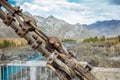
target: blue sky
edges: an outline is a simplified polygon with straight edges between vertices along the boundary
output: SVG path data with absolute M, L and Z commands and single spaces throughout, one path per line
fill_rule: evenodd
M 43 17 L 47 17 L 51 15 L 55 16 L 57 18 L 62 19 L 72 24 L 80 23 L 81 24 L 89 24 L 93 23 L 97 21 L 109 20 L 113 19 L 120 20 L 120 0 L 8 0 L 10 3 L 17 6 L 20 5 L 23 10 L 23 11 L 27 11 L 33 15 L 39 15 Z

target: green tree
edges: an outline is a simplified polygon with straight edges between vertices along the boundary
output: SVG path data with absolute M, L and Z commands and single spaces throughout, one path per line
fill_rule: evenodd
M 93 37 L 95 38 L 91 37 L 83 40 L 83 42 L 87 43 L 91 42 L 95 42 L 99 40 L 97 36 Z
M 62 42 L 76 42 L 76 40 L 70 39 L 62 39 Z
M 100 40 L 99 39 L 96 35 L 94 39 L 96 40 L 94 41 L 96 41 Z
M 83 42 L 87 43 L 91 42 L 91 39 L 93 38 L 86 38 L 88 39 L 84 39 Z
M 120 34 L 118 37 L 119 43 L 120 41 Z
M 94 42 L 98 41 L 98 37 L 96 35 L 93 39 L 92 37 L 92 42 Z
M 105 41 L 106 37 L 104 36 L 103 35 L 100 39 L 100 41 Z

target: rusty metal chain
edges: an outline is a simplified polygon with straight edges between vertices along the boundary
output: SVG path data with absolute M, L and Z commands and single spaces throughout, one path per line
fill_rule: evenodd
M 20 9 L 20 6 L 16 7 L 11 6 L 6 0 L 0 0 L 0 5 L 4 7 L 9 13 L 6 14 L 3 10 L 0 9 L 0 17 L 6 25 L 11 27 L 19 36 L 27 40 L 29 45 L 35 50 L 36 50 L 40 51 L 42 55 L 46 58 L 47 62 L 47 67 L 53 70 L 58 76 L 60 80 L 73 80 L 73 78 L 77 77 L 81 80 L 96 80 L 96 79 L 90 72 L 92 69 L 92 67 L 88 65 L 85 68 L 79 64 L 79 63 L 75 58 L 74 54 L 70 52 L 67 51 L 64 47 L 59 39 L 55 37 L 50 37 L 48 36 L 39 29 L 37 27 L 35 22 L 30 18 L 22 13 L 22 9 Z

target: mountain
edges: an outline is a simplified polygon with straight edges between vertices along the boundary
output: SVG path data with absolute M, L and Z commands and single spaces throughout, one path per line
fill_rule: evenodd
M 99 21 L 95 23 L 88 25 L 82 25 L 84 26 L 88 29 L 96 33 L 97 35 L 101 36 L 105 35 L 104 36 L 110 37 L 114 37 L 120 35 L 120 20 L 108 20 L 104 21 Z
M 38 26 L 46 33 L 51 35 L 59 37 L 59 38 L 76 39 L 76 40 L 81 39 L 87 38 L 93 36 L 95 36 L 95 33 L 90 31 L 90 30 L 84 27 L 78 23 L 74 25 L 72 24 L 70 24 L 64 21 L 65 20 L 58 19 L 51 15 L 46 18 L 38 16 L 34 16 L 35 22 L 36 20 L 37 26 Z
M 34 16 L 27 12 L 24 12 L 24 14 L 28 15 L 32 20 L 36 22 L 36 24 L 38 27 L 40 29 L 45 33 L 50 36 L 57 36 L 58 38 L 62 38 L 62 39 L 64 38 L 69 39 L 82 40 L 86 38 L 97 36 L 103 36 L 103 35 L 108 37 L 112 37 L 115 36 L 120 35 L 120 20 L 115 20 L 103 21 L 99 21 L 95 23 L 88 25 L 82 25 L 78 23 L 76 24 L 72 24 L 68 23 L 63 20 L 56 18 L 55 17 L 51 15 L 46 18 L 44 17 L 38 16 Z M 18 37 L 14 31 L 10 28 L 5 26 L 1 20 L 0 21 L 0 38 L 5 37 Z
M 0 22 L 0 38 L 14 38 L 18 37 L 14 30 L 11 28 L 6 26 L 2 21 L 1 19 Z

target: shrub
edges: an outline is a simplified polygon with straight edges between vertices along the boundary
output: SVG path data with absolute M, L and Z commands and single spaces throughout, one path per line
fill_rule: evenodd
M 105 36 L 102 36 L 100 39 L 100 41 L 105 41 L 106 37 L 105 39 Z
M 0 48 L 5 48 L 11 46 L 15 46 L 15 43 L 12 41 L 8 40 L 4 40 L 0 42 Z
M 120 34 L 118 37 L 119 43 L 120 41 Z
M 83 40 L 83 42 L 87 43 L 91 42 L 95 42 L 99 40 L 97 36 L 93 37 L 95 38 L 91 37 Z
M 62 39 L 62 42 L 76 42 L 76 40 L 70 39 Z

